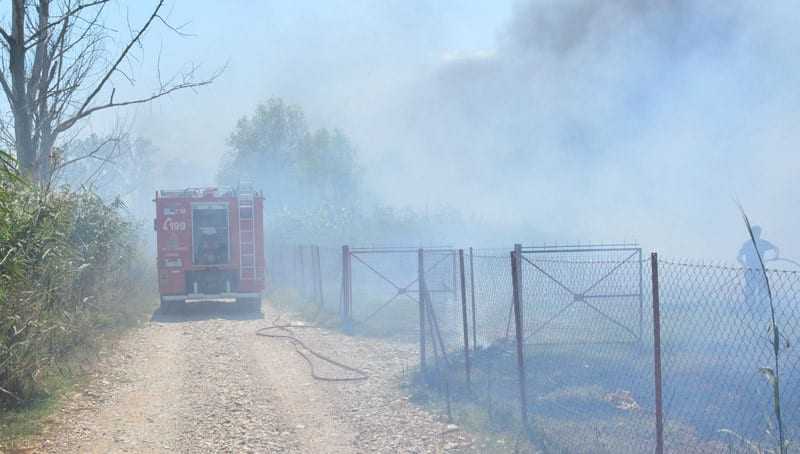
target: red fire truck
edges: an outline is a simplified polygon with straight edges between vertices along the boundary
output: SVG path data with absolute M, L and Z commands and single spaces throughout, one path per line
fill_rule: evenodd
M 169 313 L 182 308 L 189 302 L 206 301 L 234 302 L 247 310 L 260 310 L 262 293 L 265 287 L 265 269 L 263 223 L 263 195 L 246 187 L 233 188 L 192 188 L 177 190 L 160 190 L 155 193 L 156 215 L 153 226 L 157 234 L 157 266 L 162 310 Z

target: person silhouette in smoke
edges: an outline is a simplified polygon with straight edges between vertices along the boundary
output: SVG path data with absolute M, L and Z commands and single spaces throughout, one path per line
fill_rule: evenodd
M 764 300 L 767 296 L 767 285 L 762 270 L 762 266 L 759 256 L 759 252 L 764 262 L 767 261 L 768 252 L 772 252 L 772 256 L 769 260 L 775 260 L 779 258 L 779 249 L 773 244 L 761 238 L 762 230 L 760 226 L 752 226 L 751 228 L 757 251 L 753 241 L 749 239 L 743 244 L 737 256 L 737 260 L 745 269 L 745 280 L 744 295 L 747 308 L 752 312 L 759 303 L 765 302 Z

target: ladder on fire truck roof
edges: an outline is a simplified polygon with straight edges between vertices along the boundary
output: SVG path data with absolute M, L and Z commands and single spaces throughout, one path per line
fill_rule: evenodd
M 255 222 L 255 197 L 253 189 L 248 185 L 244 185 L 239 187 L 238 196 L 239 240 L 240 270 L 240 280 L 252 280 L 256 278 Z

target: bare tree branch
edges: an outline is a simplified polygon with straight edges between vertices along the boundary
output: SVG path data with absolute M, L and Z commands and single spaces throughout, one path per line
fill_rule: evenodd
M 103 169 L 105 165 L 114 162 L 109 156 L 109 159 L 104 159 L 97 168 L 89 177 L 85 179 L 82 185 L 86 185 L 91 183 L 99 174 Z M 111 154 L 119 150 L 119 142 L 116 142 L 113 150 L 112 148 Z
M 0 140 L 9 144 L 16 153 L 22 172 L 43 183 L 50 181 L 53 173 L 76 160 L 59 161 L 58 153 L 53 151 L 60 136 L 94 113 L 109 109 L 147 103 L 180 90 L 197 88 L 210 84 L 220 75 L 224 68 L 203 80 L 198 80 L 196 64 L 164 80 L 161 75 L 161 48 L 156 69 L 158 85 L 151 95 L 118 100 L 116 82 L 121 79 L 132 85 L 136 83 L 134 63 L 141 60 L 134 49 L 142 49 L 146 33 L 158 22 L 180 36 L 191 36 L 182 30 L 187 25 L 173 26 L 167 19 L 165 0 L 155 0 L 149 15 L 138 30 L 129 25 L 129 35 L 120 49 L 112 54 L 105 48 L 113 33 L 119 33 L 101 23 L 110 0 L 11 0 L 12 14 L 10 25 L 0 26 L 0 86 L 10 109 L 9 115 L 0 115 Z
M 107 109 L 147 103 L 170 94 L 177 91 L 189 88 L 195 88 L 208 85 L 214 82 L 218 75 L 200 82 L 186 82 L 178 84 L 162 90 L 150 96 L 142 98 L 121 102 L 113 102 L 113 98 L 109 103 L 85 110 L 81 113 L 77 114 L 57 127 L 55 132 L 61 132 L 73 126 L 78 121 L 96 112 Z
M 187 22 L 178 26 L 173 26 L 165 19 L 159 15 L 157 17 L 163 25 L 171 30 L 178 35 L 184 37 L 193 37 L 197 35 L 188 33 L 182 31 L 182 29 L 189 25 L 190 22 Z
M 34 41 L 38 40 L 41 35 L 48 32 L 52 28 L 58 25 L 72 17 L 77 16 L 82 10 L 96 6 L 107 4 L 111 0 L 97 0 L 84 4 L 80 4 L 76 7 L 63 13 L 60 18 L 55 21 L 51 22 L 40 28 L 35 33 L 31 34 L 26 41 L 26 45 L 35 45 Z
M 0 27 L 0 34 L 5 40 L 9 45 L 12 41 L 12 38 L 10 34 L 1 26 Z
M 103 150 L 104 147 L 110 143 L 118 144 L 120 142 L 121 138 L 117 136 L 112 136 L 107 138 L 103 141 L 94 149 L 88 153 L 85 154 L 78 157 L 67 160 L 61 163 L 55 167 L 54 172 L 58 171 L 71 164 L 87 159 L 92 158 L 96 158 L 98 153 Z
M 159 11 L 163 6 L 165 0 L 159 0 L 152 14 L 135 36 L 125 47 L 116 60 L 81 106 L 75 116 L 75 120 L 70 123 L 73 124 L 77 119 L 85 117 L 83 114 L 97 95 L 103 88 L 114 73 L 119 65 L 125 58 L 130 50 L 141 38 L 148 29 L 153 21 L 157 16 Z

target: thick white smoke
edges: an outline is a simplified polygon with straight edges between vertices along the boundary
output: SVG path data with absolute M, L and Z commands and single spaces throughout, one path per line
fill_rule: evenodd
M 400 100 L 377 115 L 370 138 L 387 149 L 387 168 L 402 162 L 404 172 L 379 172 L 386 196 L 397 202 L 409 200 L 446 201 L 504 225 L 533 227 L 529 237 L 517 228 L 511 230 L 523 241 L 588 241 L 634 239 L 673 254 L 731 259 L 745 237 L 734 200 L 739 198 L 754 219 L 765 226 L 765 235 L 784 246 L 786 254 L 800 254 L 798 196 L 793 175 L 800 175 L 795 123 L 800 112 L 799 37 L 787 15 L 797 15 L 800 10 L 773 5 L 760 9 L 746 2 L 595 0 L 535 1 L 518 4 L 494 51 L 446 59 L 432 77 L 420 80 Z
M 459 210 L 478 227 L 453 229 L 453 243 L 507 245 L 513 242 L 638 240 L 667 254 L 731 260 L 746 237 L 734 200 L 740 200 L 754 221 L 764 226 L 764 237 L 780 245 L 787 257 L 800 257 L 800 198 L 795 181 L 800 173 L 797 124 L 800 114 L 800 37 L 796 25 L 800 7 L 791 0 L 768 2 L 685 0 L 519 0 L 512 9 L 505 3 L 488 8 L 422 0 L 415 2 L 342 2 L 313 6 L 242 2 L 176 3 L 174 21 L 190 21 L 197 38 L 167 44 L 201 59 L 208 68 L 228 61 L 229 69 L 216 85 L 195 97 L 170 99 L 138 115 L 139 130 L 167 152 L 196 160 L 211 180 L 236 119 L 251 112 L 256 104 L 276 95 L 304 108 L 313 127 L 341 128 L 355 140 L 368 186 L 390 205 L 413 207 L 420 210 L 445 204 Z M 486 39 L 487 29 L 495 29 L 496 39 Z

